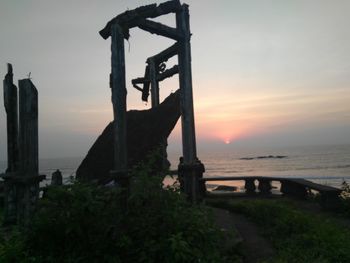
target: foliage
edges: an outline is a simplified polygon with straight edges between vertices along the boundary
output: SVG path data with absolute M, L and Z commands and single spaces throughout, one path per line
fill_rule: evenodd
M 60 262 L 164 262 L 225 262 L 225 257 L 220 249 L 222 238 L 220 232 L 215 228 L 207 208 L 200 205 L 193 206 L 173 187 L 163 188 L 161 176 L 149 176 L 153 166 L 143 164 L 134 169 L 131 185 L 131 193 L 127 200 L 127 211 L 123 202 L 123 192 L 114 187 L 110 188 L 78 183 L 62 187 L 49 187 L 46 198 L 40 201 L 39 207 L 28 228 L 14 232 L 9 240 L 0 242 L 0 262 L 31 262 L 35 263 Z
M 328 218 L 316 215 L 312 215 L 297 208 L 292 204 L 287 202 L 268 200 L 256 200 L 233 202 L 219 201 L 213 201 L 212 205 L 221 207 L 235 212 L 242 213 L 248 216 L 260 226 L 265 237 L 269 238 L 276 249 L 277 254 L 272 262 L 294 262 L 298 263 L 305 262 L 350 262 L 350 230 L 344 227 L 339 226 Z
M 341 197 L 342 209 L 341 209 L 345 216 L 350 217 L 350 184 L 345 181 L 343 181 L 342 186 L 342 191 L 340 197 Z

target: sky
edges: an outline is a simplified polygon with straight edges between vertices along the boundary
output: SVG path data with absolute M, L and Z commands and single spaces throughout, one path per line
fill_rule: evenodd
M 190 10 L 193 88 L 197 143 L 199 149 L 212 148 L 225 150 L 248 146 L 275 146 L 329 144 L 348 144 L 350 140 L 350 8 L 349 0 L 187 0 Z M 96 0 L 0 0 L 0 77 L 4 78 L 8 61 L 13 64 L 15 82 L 30 75 L 39 92 L 39 158 L 74 157 L 84 156 L 97 137 L 112 118 L 111 94 L 109 89 L 110 57 L 110 39 L 103 40 L 98 33 L 108 21 L 118 14 L 138 6 L 163 1 L 109 0 L 100 1 Z M 128 98 L 128 109 L 149 109 L 150 103 L 141 102 L 141 94 L 131 86 L 130 79 L 143 76 L 146 58 L 154 55 L 171 45 L 173 41 L 132 28 L 130 40 L 125 43 Z M 6 159 L 6 115 L 2 104 L 0 110 L 0 160 Z M 178 88 L 178 77 L 161 82 L 161 100 Z M 169 140 L 170 148 L 179 149 L 181 142 L 180 126 L 177 125 Z M 175 15 L 167 15 L 157 20 L 171 26 L 175 24 Z M 173 58 L 166 66 L 170 67 L 177 61 Z M 3 100 L 1 91 L 1 105 Z

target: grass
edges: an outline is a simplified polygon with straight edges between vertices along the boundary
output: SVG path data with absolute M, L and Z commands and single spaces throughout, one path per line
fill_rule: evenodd
M 331 218 L 319 215 L 308 213 L 298 208 L 292 203 L 286 201 L 276 200 L 249 200 L 239 201 L 217 200 L 210 200 L 210 204 L 217 207 L 223 208 L 236 213 L 244 214 L 260 226 L 262 235 L 266 237 L 272 244 L 276 250 L 276 255 L 270 262 L 286 262 L 291 263 L 314 262 L 321 263 L 350 262 L 350 229 L 338 225 Z

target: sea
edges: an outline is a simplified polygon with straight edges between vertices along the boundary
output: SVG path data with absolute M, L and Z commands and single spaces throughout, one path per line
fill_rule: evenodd
M 220 176 L 265 176 L 272 177 L 303 178 L 318 183 L 332 186 L 340 188 L 344 181 L 350 183 L 350 145 L 303 146 L 252 148 L 236 148 L 232 145 L 229 149 L 221 150 L 213 150 L 209 149 L 198 151 L 198 157 L 205 166 L 205 177 Z M 40 174 L 45 174 L 48 178 L 41 185 L 50 184 L 51 175 L 57 168 L 61 171 L 64 179 L 64 183 L 69 183 L 74 178 L 76 170 L 84 157 L 69 158 L 39 159 Z M 168 152 L 168 158 L 171 163 L 171 169 L 175 170 L 178 164 L 179 152 Z M 237 186 L 237 182 L 221 181 L 214 184 Z M 4 172 L 6 168 L 6 162 L 2 161 L 0 164 L 0 173 Z M 167 178 L 168 183 L 171 182 L 172 178 Z M 211 187 L 214 185 L 210 182 Z

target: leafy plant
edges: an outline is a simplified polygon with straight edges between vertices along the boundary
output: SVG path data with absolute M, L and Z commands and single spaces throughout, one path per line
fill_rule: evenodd
M 331 219 L 316 215 L 307 213 L 299 209 L 292 204 L 287 202 L 268 200 L 255 200 L 234 202 L 234 201 L 229 202 L 222 200 L 213 201 L 212 205 L 225 208 L 231 211 L 245 214 L 262 227 L 262 233 L 266 238 L 270 239 L 276 249 L 277 254 L 272 262 L 293 262 L 297 263 L 308 262 L 350 262 L 350 230 L 335 223 Z
M 350 217 L 350 184 L 348 183 L 344 180 L 342 184 L 342 191 L 340 196 L 342 204 L 342 212 L 346 215 L 344 216 Z
M 76 182 L 72 185 L 60 187 L 50 187 L 45 198 L 40 201 L 38 209 L 28 229 L 22 229 L 6 242 L 0 242 L 0 262 L 33 262 L 37 263 L 96 262 L 218 262 L 224 262 L 227 258 L 221 248 L 222 237 L 219 230 L 214 226 L 210 212 L 207 208 L 201 205 L 192 205 L 173 187 L 163 188 L 161 173 L 154 173 L 154 166 L 150 164 L 142 164 L 133 169 L 130 195 L 125 199 L 124 193 L 118 188 L 84 184 Z

